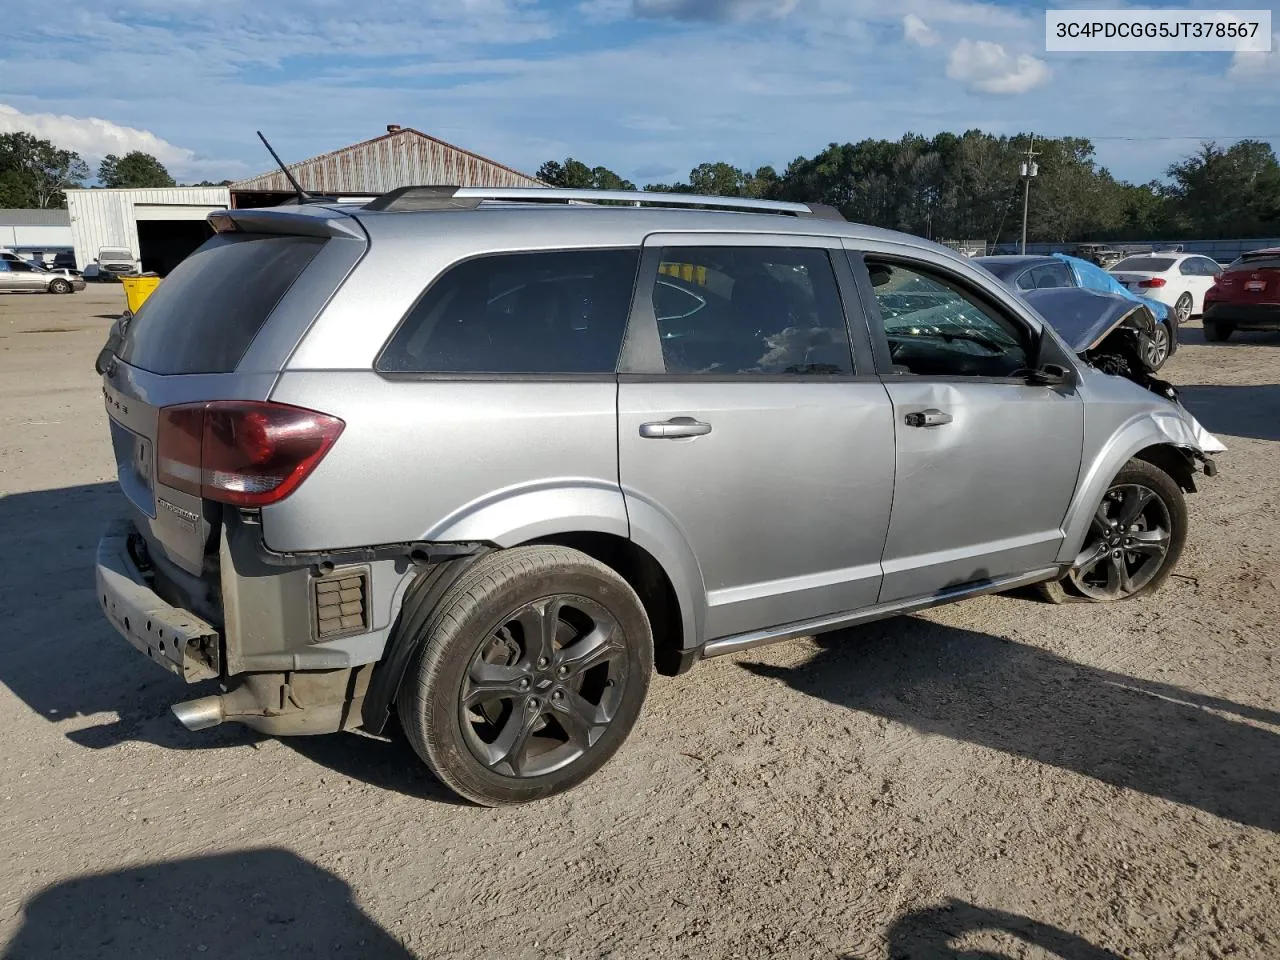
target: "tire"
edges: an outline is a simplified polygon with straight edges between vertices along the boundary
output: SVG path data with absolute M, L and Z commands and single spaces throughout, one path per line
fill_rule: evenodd
M 1135 459 L 1129 461 L 1110 483 L 1075 564 L 1063 579 L 1054 583 L 1041 585 L 1040 592 L 1045 599 L 1055 603 L 1075 601 L 1108 602 L 1133 599 L 1155 593 L 1173 572 L 1185 545 L 1188 520 L 1184 493 L 1170 476 L 1149 462 Z M 1103 521 L 1122 518 L 1130 493 L 1138 489 L 1147 491 L 1152 497 L 1135 518 L 1136 533 L 1126 533 L 1124 525 L 1113 527 Z M 1148 565 L 1156 558 L 1155 549 L 1163 543 L 1158 565 Z M 1142 544 L 1139 550 L 1124 550 L 1126 544 Z
M 1230 324 L 1210 321 L 1205 321 L 1203 327 L 1205 338 L 1207 342 L 1225 342 L 1235 330 Z
M 1157 321 L 1155 329 L 1155 335 L 1152 339 L 1152 347 L 1154 354 L 1151 364 L 1151 369 L 1156 372 L 1163 367 L 1168 360 L 1173 350 L 1173 335 L 1169 326 L 1161 321 Z
M 438 779 L 461 796 L 485 807 L 524 803 L 567 791 L 595 773 L 615 754 L 639 717 L 653 669 L 653 643 L 649 620 L 637 594 L 617 573 L 585 554 L 562 546 L 516 547 L 488 555 L 475 563 L 428 614 L 420 631 L 419 648 L 406 673 L 397 703 L 400 721 L 413 748 Z M 550 643 L 540 647 L 537 626 L 552 624 Z M 597 636 L 613 637 L 617 643 L 591 642 Z M 577 643 L 589 643 L 575 654 Z
M 48 289 L 50 293 L 57 294 L 68 294 L 72 292 L 73 288 L 71 284 L 67 281 L 59 278 L 50 282 Z
M 1188 292 L 1184 292 L 1176 301 L 1171 311 L 1173 322 L 1180 324 L 1185 323 L 1191 318 L 1193 307 L 1193 296 Z

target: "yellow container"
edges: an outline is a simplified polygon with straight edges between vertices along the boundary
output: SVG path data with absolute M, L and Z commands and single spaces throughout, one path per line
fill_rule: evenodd
M 140 310 L 143 304 L 160 283 L 161 278 L 155 274 L 121 277 L 121 282 L 124 287 L 129 312 L 135 314 Z

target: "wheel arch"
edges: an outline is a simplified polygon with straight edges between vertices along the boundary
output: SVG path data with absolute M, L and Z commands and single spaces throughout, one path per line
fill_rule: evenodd
M 1087 465 L 1066 516 L 1063 542 L 1056 560 L 1070 565 L 1078 554 L 1086 538 L 1092 516 L 1097 509 L 1112 479 L 1129 460 L 1137 458 L 1148 462 L 1169 474 L 1184 492 L 1195 492 L 1193 452 L 1198 449 L 1191 427 L 1174 410 L 1146 412 L 1131 419 L 1114 432 L 1110 440 Z

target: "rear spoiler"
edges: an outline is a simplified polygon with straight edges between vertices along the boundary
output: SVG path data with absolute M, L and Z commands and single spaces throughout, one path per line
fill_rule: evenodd
M 341 211 L 325 208 L 311 207 L 306 212 L 268 208 L 222 210 L 209 215 L 206 221 L 217 234 L 237 232 L 367 240 L 367 236 L 356 220 Z

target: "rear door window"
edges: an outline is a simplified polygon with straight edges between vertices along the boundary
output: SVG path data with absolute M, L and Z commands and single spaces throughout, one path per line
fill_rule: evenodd
M 407 315 L 377 361 L 377 370 L 389 373 L 610 374 L 614 373 L 629 310 L 639 258 L 639 248 L 516 253 L 480 257 L 455 265 L 434 283 Z M 684 311 L 696 306 L 691 302 L 680 305 Z
M 851 343 L 834 270 L 827 250 L 814 248 L 723 246 L 663 247 L 652 298 L 666 374 L 704 377 L 847 375 L 853 374 Z
M 177 266 L 155 289 L 129 324 L 119 358 L 133 366 L 162 375 L 232 373 L 281 299 L 326 243 L 321 238 L 231 233 L 213 237 Z

